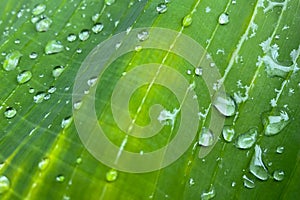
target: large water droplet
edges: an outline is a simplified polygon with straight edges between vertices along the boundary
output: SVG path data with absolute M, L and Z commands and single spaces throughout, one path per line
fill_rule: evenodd
M 8 107 L 8 109 L 7 107 L 4 113 L 4 116 L 8 119 L 10 119 L 14 117 L 17 113 L 16 109 L 12 107 Z
M 54 67 L 54 69 L 52 70 L 52 74 L 54 78 L 58 78 L 62 73 L 64 71 L 64 67 L 62 66 L 58 66 Z
M 39 32 L 44 32 L 48 31 L 52 23 L 52 20 L 51 19 L 46 17 L 46 18 L 43 19 L 36 23 L 36 30 Z
M 206 146 L 211 146 L 213 144 L 214 140 L 214 135 L 210 129 L 204 127 L 203 129 L 202 127 L 202 130 L 199 136 L 199 142 L 198 140 L 199 145 L 205 146 L 208 147 Z
M 118 175 L 118 172 L 114 169 L 110 169 L 106 174 L 106 179 L 108 182 L 112 182 L 116 180 Z
M 224 25 L 229 23 L 229 18 L 228 14 L 224 13 L 222 13 L 219 17 L 218 22 L 220 23 L 218 24 Z
M 243 175 L 244 185 L 245 187 L 251 189 L 255 187 L 255 185 L 254 181 L 249 178 L 245 175 Z
M 211 186 L 209 190 L 208 191 L 204 191 L 201 195 L 201 200 L 209 200 L 215 197 L 216 195 L 215 189 L 214 186 Z
M 275 109 L 272 111 L 263 113 L 262 118 L 263 123 L 264 127 L 264 134 L 268 136 L 276 135 L 286 127 L 290 120 L 289 121 L 289 116 L 285 109 Z
M 149 37 L 149 32 L 147 30 L 143 30 L 141 31 L 137 34 L 137 38 L 141 41 L 144 41 L 148 39 Z
M 22 84 L 28 82 L 32 77 L 32 73 L 30 71 L 26 70 L 24 71 L 19 74 L 18 74 L 17 78 L 17 82 L 20 84 Z
M 191 25 L 192 21 L 192 16 L 189 14 L 185 16 L 182 21 L 182 25 L 185 27 L 187 27 Z
M 167 11 L 167 7 L 166 3 L 161 3 L 157 5 L 156 10 L 159 14 L 162 14 L 166 12 Z
M 235 134 L 235 131 L 233 127 L 231 126 L 224 126 L 223 131 L 222 129 L 222 134 L 225 141 L 230 142 L 232 141 Z
M 74 117 L 70 116 L 65 118 L 64 118 L 61 123 L 61 127 L 64 129 L 69 127 L 71 125 L 73 118 Z
M 235 113 L 236 108 L 236 104 L 232 97 L 226 94 L 224 95 L 217 96 L 213 102 L 214 107 L 223 115 L 226 116 L 233 116 Z
M 115 0 L 105 0 L 105 4 L 109 6 L 115 3 Z
M 82 41 L 86 41 L 90 36 L 90 31 L 86 29 L 82 30 L 78 35 L 79 39 Z
M 62 51 L 63 51 L 64 47 L 61 43 L 61 42 L 56 40 L 52 40 L 48 42 L 45 47 L 45 52 L 47 55 L 52 54 L 58 53 Z
M 251 128 L 246 132 L 238 136 L 235 143 L 236 147 L 242 149 L 247 149 L 251 148 L 254 144 L 256 142 L 258 133 L 257 128 Z
M 33 98 L 33 99 L 35 103 L 42 103 L 45 97 L 46 93 L 44 92 L 38 92 Z
M 102 31 L 104 27 L 105 26 L 101 23 L 97 23 L 92 27 L 92 31 L 96 34 Z
M 284 152 L 284 147 L 282 146 L 280 146 L 276 148 L 276 153 L 281 154 Z
M 273 176 L 274 180 L 278 181 L 282 181 L 283 180 L 285 175 L 284 171 L 280 170 L 276 170 L 275 172 L 274 170 Z
M 9 191 L 10 186 L 10 182 L 8 178 L 5 176 L 1 176 L 0 179 L 0 194 L 1 194 L 7 191 L 8 189 Z
M 14 51 L 7 55 L 6 58 L 3 63 L 3 69 L 7 71 L 9 71 L 14 70 L 17 66 L 21 57 L 22 57 L 22 55 L 19 51 L 15 50 L 17 51 Z
M 252 158 L 250 164 L 250 172 L 255 176 L 261 180 L 267 180 L 269 176 L 268 172 L 262 160 L 262 151 L 260 146 L 258 145 L 256 145 L 255 148 L 255 153 Z
M 43 13 L 46 9 L 46 5 L 44 4 L 39 4 L 35 6 L 32 11 L 32 14 L 36 16 L 37 15 L 39 15 Z
M 59 175 L 56 177 L 56 181 L 59 182 L 64 182 L 65 178 L 63 175 Z
M 43 158 L 38 164 L 38 168 L 42 171 L 45 170 L 48 166 L 50 162 L 50 159 L 46 157 L 47 158 Z

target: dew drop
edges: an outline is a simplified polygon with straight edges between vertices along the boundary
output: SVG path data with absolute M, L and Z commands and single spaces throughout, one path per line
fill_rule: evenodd
M 87 82 L 88 86 L 93 87 L 97 82 L 98 78 L 97 77 L 94 77 L 90 78 Z
M 142 46 L 141 45 L 137 45 L 135 48 L 135 49 L 136 52 L 140 52 L 142 50 Z
M 76 164 L 81 164 L 82 162 L 82 158 L 80 157 L 79 156 L 76 160 Z
M 99 12 L 98 14 L 97 12 L 96 14 L 92 16 L 92 21 L 95 23 L 99 20 L 100 16 Z
M 167 7 L 166 3 L 161 3 L 157 5 L 156 10 L 159 14 L 162 14 L 166 12 L 167 11 Z
M 225 25 L 229 23 L 229 15 L 225 13 L 222 13 L 219 17 L 218 22 L 220 23 L 218 24 Z
M 109 6 L 115 3 L 115 0 L 105 0 L 105 4 Z
M 17 66 L 21 57 L 22 57 L 22 55 L 19 51 L 15 50 L 17 51 L 14 51 L 6 56 L 6 58 L 3 63 L 3 69 L 7 71 L 11 71 L 15 69 Z
M 59 182 L 64 182 L 65 178 L 63 175 L 59 175 L 56 177 L 56 181 Z
M 285 175 L 284 171 L 280 170 L 276 170 L 275 172 L 274 170 L 273 176 L 274 180 L 278 181 L 282 181 L 283 180 Z
M 47 92 L 51 94 L 53 94 L 56 90 L 57 88 L 55 86 L 51 86 L 48 90 Z
M 258 145 L 256 145 L 255 148 L 255 153 L 252 158 L 250 163 L 250 167 L 249 168 L 251 173 L 259 179 L 264 181 L 268 179 L 269 175 L 268 176 L 268 172 L 262 160 L 262 151 L 260 146 Z
M 144 30 L 140 31 L 137 35 L 137 39 L 138 37 L 139 41 L 144 41 L 148 39 L 149 37 L 149 32 L 147 30 Z
M 105 26 L 101 23 L 97 23 L 92 27 L 92 31 L 96 34 L 102 31 L 104 27 Z
M 192 16 L 189 14 L 185 16 L 182 21 L 182 25 L 185 27 L 187 27 L 191 25 L 192 21 Z
M 35 6 L 32 11 L 32 14 L 36 16 L 37 15 L 39 15 L 43 13 L 46 9 L 46 5 L 42 4 L 39 4 Z
M 244 133 L 239 135 L 235 142 L 236 147 L 242 149 L 247 149 L 251 148 L 254 144 L 256 142 L 258 133 L 257 128 L 252 128 L 250 129 Z
M 44 32 L 48 31 L 52 23 L 52 20 L 49 18 L 45 18 L 36 23 L 36 30 L 39 32 Z
M 9 190 L 10 186 L 10 182 L 8 178 L 5 176 L 1 176 L 0 179 L 0 194 L 2 194 L 8 190 Z
M 41 103 L 42 103 L 46 94 L 45 92 L 39 92 L 33 97 L 34 103 L 38 103 L 36 104 Z
M 196 69 L 195 67 L 195 74 L 198 76 L 202 76 L 203 72 L 203 69 L 201 67 L 197 67 Z
M 58 78 L 62 73 L 64 71 L 64 67 L 62 66 L 58 66 L 54 67 L 54 69 L 52 71 L 52 75 L 54 78 Z
M 61 123 L 61 127 L 64 129 L 69 127 L 71 125 L 73 118 L 72 116 L 67 116 L 69 117 L 64 118 Z
M 228 94 L 221 96 L 217 96 L 213 102 L 214 107 L 223 115 L 226 116 L 233 116 L 235 113 L 236 108 L 236 104 L 232 97 L 229 95 Z
M 32 78 L 32 74 L 31 71 L 26 70 L 17 75 L 17 81 L 19 84 L 23 84 L 27 82 Z
M 214 140 L 214 135 L 210 129 L 204 127 L 203 129 L 202 127 L 202 130 L 199 136 L 199 142 L 198 140 L 199 145 L 206 146 L 204 147 L 211 146 L 213 144 Z
M 201 196 L 201 200 L 209 200 L 215 197 L 216 194 L 214 186 L 211 186 L 209 190 L 207 191 L 202 192 Z
M 282 146 L 280 146 L 276 148 L 276 153 L 281 154 L 284 152 L 284 147 Z
M 252 189 L 256 186 L 255 185 L 254 181 L 249 178 L 245 175 L 243 175 L 243 179 L 244 187 L 251 189 Z
M 79 39 L 82 41 L 86 41 L 90 36 L 90 31 L 86 29 L 83 29 L 78 35 Z
M 39 55 L 35 52 L 32 52 L 29 56 L 30 59 L 36 59 L 38 56 Z
M 50 159 L 46 157 L 47 158 L 43 158 L 38 164 L 38 168 L 42 171 L 44 171 L 48 166 L 50 162 Z
M 80 109 L 80 108 L 82 105 L 82 101 L 78 101 L 73 104 L 73 108 L 76 110 Z
M 272 111 L 263 113 L 262 116 L 262 120 L 264 127 L 264 134 L 268 136 L 276 135 L 277 134 L 283 130 L 286 127 L 290 120 L 287 111 L 284 109 L 279 109 L 277 108 Z
M 63 51 L 64 47 L 61 43 L 61 42 L 56 40 L 52 40 L 48 42 L 45 47 L 45 52 L 47 55 L 52 54 L 58 53 L 62 51 Z
M 106 179 L 108 182 L 112 182 L 116 180 L 118 176 L 118 172 L 114 169 L 110 169 L 106 174 Z
M 230 142 L 232 141 L 235 134 L 235 131 L 233 127 L 231 126 L 224 126 L 223 131 L 222 129 L 222 134 L 225 141 Z
M 72 33 L 67 36 L 67 41 L 70 42 L 74 42 L 77 38 L 78 37 L 74 34 Z
M 11 118 L 15 117 L 15 116 L 17 113 L 16 109 L 12 107 L 8 107 L 8 109 L 7 107 L 4 113 L 4 115 L 7 119 L 11 119 Z
M 32 94 L 36 91 L 35 90 L 34 88 L 29 88 L 29 93 Z

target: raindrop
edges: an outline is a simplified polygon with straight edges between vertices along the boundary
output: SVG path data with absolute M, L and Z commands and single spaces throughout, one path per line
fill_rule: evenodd
M 6 58 L 3 63 L 3 69 L 7 71 L 11 71 L 15 69 L 17 66 L 21 57 L 22 57 L 22 55 L 19 51 L 15 50 L 17 51 L 14 51 L 6 56 Z
M 74 34 L 72 33 L 67 36 L 67 41 L 70 42 L 74 42 L 77 38 L 78 37 Z
M 232 97 L 226 94 L 224 95 L 217 96 L 213 102 L 214 107 L 223 115 L 226 116 L 233 116 L 235 113 L 236 108 L 236 104 Z
M 252 189 L 256 186 L 255 185 L 254 181 L 249 178 L 245 175 L 243 175 L 244 185 L 246 188 Z
M 96 14 L 92 16 L 92 20 L 95 24 L 97 22 L 100 17 L 100 15 L 101 14 L 97 13 Z
M 88 86 L 93 87 L 96 83 L 98 79 L 97 77 L 94 77 L 90 78 L 87 82 Z
M 282 181 L 283 180 L 285 175 L 284 171 L 280 170 L 276 170 L 275 172 L 274 170 L 273 176 L 274 180 L 278 181 Z
M 276 148 L 276 153 L 281 154 L 284 152 L 284 147 L 282 146 L 280 146 Z
M 76 110 L 80 109 L 80 108 L 82 105 L 82 101 L 78 101 L 73 104 L 73 108 Z
M 276 135 L 277 134 L 283 130 L 287 125 L 289 122 L 289 116 L 285 109 L 276 109 L 270 112 L 266 112 L 262 114 L 262 120 L 264 127 L 264 134 L 268 136 Z
M 212 131 L 207 128 L 203 127 L 205 128 L 202 128 L 202 130 L 199 136 L 199 142 L 198 140 L 199 145 L 205 146 L 208 147 L 206 146 L 211 146 L 213 144 L 214 140 L 214 136 L 212 132 Z
M 195 74 L 198 76 L 202 76 L 203 72 L 203 69 L 201 67 L 197 67 L 196 69 L 195 67 Z
M 223 131 L 222 129 L 222 134 L 225 141 L 230 142 L 232 141 L 235 134 L 235 131 L 233 127 L 231 126 L 224 126 Z
M 64 182 L 65 178 L 63 175 L 59 175 L 56 177 L 56 181 L 59 182 Z
M 36 59 L 38 56 L 39 55 L 35 52 L 32 52 L 29 56 L 30 59 Z
M 105 26 L 101 23 L 97 23 L 92 27 L 92 31 L 96 34 L 102 31 L 104 27 Z
M 83 29 L 78 35 L 79 39 L 82 41 L 86 41 L 90 36 L 90 31 L 86 29 Z
M 62 73 L 64 71 L 64 67 L 62 66 L 57 66 L 52 70 L 52 74 L 54 78 L 58 78 Z
M 211 186 L 209 190 L 207 191 L 202 192 L 201 196 L 201 200 L 209 200 L 215 197 L 216 194 L 214 186 Z
M 115 3 L 115 0 L 105 0 L 105 4 L 109 6 Z
M 45 47 L 45 52 L 47 55 L 52 54 L 58 53 L 62 51 L 63 51 L 64 47 L 61 43 L 60 41 L 52 40 L 48 42 Z
M 42 171 L 45 170 L 48 166 L 50 162 L 50 159 L 46 157 L 47 158 L 43 158 L 38 164 L 38 168 Z
M 162 14 L 166 12 L 167 11 L 167 7 L 166 3 L 161 3 L 157 5 L 156 10 L 159 14 Z
M 238 137 L 235 142 L 236 147 L 242 149 L 248 149 L 252 147 L 256 141 L 257 139 L 258 131 L 257 133 L 257 128 L 251 128 L 246 132 L 238 136 Z
M 17 113 L 16 109 L 12 107 L 8 107 L 8 109 L 7 107 L 4 113 L 4 116 L 8 119 L 10 119 L 14 117 Z
M 32 75 L 31 71 L 26 70 L 17 75 L 17 81 L 20 85 L 21 84 L 28 82 L 32 77 Z
M 219 17 L 218 22 L 220 23 L 218 24 L 224 25 L 229 23 L 229 15 L 225 13 L 222 13 Z
M 255 148 L 255 153 L 252 158 L 250 164 L 250 172 L 259 179 L 262 180 L 267 180 L 269 176 L 268 173 L 268 172 L 262 160 L 262 151 L 260 146 L 258 145 L 256 145 Z
M 148 39 L 149 37 L 149 32 L 147 30 L 143 30 L 141 31 L 137 34 L 137 38 L 141 41 L 144 41 Z
M 53 94 L 56 90 L 57 88 L 55 86 L 51 86 L 48 90 L 47 92 L 51 94 Z
M 37 103 L 42 103 L 46 94 L 45 92 L 38 92 L 33 98 L 34 102 Z
M 192 18 L 191 14 L 189 14 L 185 16 L 182 21 L 182 25 L 185 27 L 186 27 L 190 26 L 192 22 Z
M 29 93 L 32 94 L 36 91 L 35 90 L 34 88 L 29 88 Z
M 36 30 L 39 32 L 44 32 L 48 31 L 52 23 L 52 20 L 49 18 L 45 18 L 36 23 Z
M 5 176 L 1 176 L 0 179 L 0 194 L 1 194 L 7 191 L 8 189 L 9 191 L 10 186 L 10 182 L 8 178 Z
M 106 179 L 108 182 L 112 182 L 116 180 L 118 176 L 118 172 L 114 169 L 110 169 L 106 174 Z
M 70 116 L 65 118 L 64 118 L 61 123 L 61 127 L 64 129 L 69 127 L 70 126 L 73 119 L 72 116 Z
M 42 4 L 39 4 L 35 6 L 32 11 L 32 14 L 36 16 L 37 15 L 39 15 L 43 13 L 46 9 L 46 5 Z

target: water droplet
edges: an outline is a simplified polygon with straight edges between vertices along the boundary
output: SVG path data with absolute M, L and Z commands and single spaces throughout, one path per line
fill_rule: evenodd
M 207 191 L 202 192 L 201 196 L 201 200 L 209 200 L 215 197 L 216 194 L 214 186 L 211 185 L 210 189 Z
M 220 23 L 218 24 L 224 25 L 229 23 L 229 15 L 225 13 L 222 13 L 219 17 L 218 22 Z
M 69 127 L 71 125 L 73 118 L 74 117 L 70 116 L 65 118 L 64 118 L 61 123 L 61 127 L 64 129 Z
M 44 32 L 48 31 L 52 23 L 52 20 L 49 18 L 45 18 L 43 19 L 42 19 L 38 22 L 36 24 L 36 30 L 39 32 Z
M 86 41 L 90 36 L 90 31 L 86 29 L 85 29 L 81 31 L 78 36 L 81 41 Z
M 214 140 L 214 135 L 211 130 L 208 130 L 210 129 L 204 127 L 203 129 L 202 127 L 202 130 L 199 136 L 199 142 L 198 140 L 199 145 L 205 146 L 208 147 L 206 146 L 211 146 L 213 144 Z
M 244 185 L 246 188 L 252 189 L 256 186 L 255 185 L 254 181 L 249 178 L 245 175 L 243 175 Z
M 189 185 L 191 186 L 195 184 L 195 182 L 193 178 L 190 178 L 189 181 Z
M 75 51 L 79 54 L 83 53 L 82 52 L 82 49 L 80 48 L 79 48 Z
M 115 0 L 105 0 L 105 4 L 109 6 L 113 4 L 114 2 L 115 4 Z
M 24 71 L 19 74 L 18 74 L 17 78 L 17 82 L 20 84 L 26 83 L 27 82 L 32 78 L 32 74 L 31 71 L 26 70 Z
M 269 176 L 268 173 L 268 172 L 262 160 L 262 151 L 260 146 L 258 145 L 256 145 L 255 148 L 255 153 L 252 158 L 250 164 L 250 172 L 259 179 L 262 180 L 267 180 Z
M 42 171 L 45 170 L 48 166 L 50 162 L 50 159 L 46 157 L 47 158 L 43 158 L 38 164 L 38 168 Z
M 92 31 L 96 34 L 102 31 L 104 27 L 105 26 L 101 23 L 97 23 L 92 27 Z
M 13 118 L 17 113 L 16 109 L 12 107 L 8 107 L 8 109 L 7 107 L 4 113 L 4 116 L 9 119 Z
M 232 141 L 235 134 L 235 131 L 233 127 L 231 126 L 224 126 L 223 131 L 222 129 L 222 134 L 225 141 L 230 142 Z
M 11 71 L 15 69 L 17 66 L 21 57 L 22 57 L 22 54 L 18 51 L 13 51 L 13 52 L 7 55 L 6 58 L 3 63 L 3 69 L 7 71 Z
M 246 132 L 242 134 L 240 134 L 236 140 L 235 144 L 237 148 L 244 149 L 248 149 L 252 147 L 256 141 L 257 139 L 258 131 L 257 133 L 257 128 L 251 128 Z
M 264 127 L 264 134 L 268 136 L 276 135 L 277 134 L 283 130 L 287 125 L 289 122 L 289 116 L 286 110 L 284 109 L 279 109 L 277 108 L 272 111 L 263 113 L 262 116 L 262 120 Z
M 141 41 L 144 41 L 148 39 L 149 37 L 149 32 L 147 30 L 143 30 L 141 31 L 137 34 L 137 38 Z
M 166 12 L 167 11 L 167 7 L 166 3 L 161 3 L 157 5 L 156 10 L 159 14 L 162 14 Z
M 34 88 L 29 88 L 29 93 L 32 94 L 36 91 L 35 90 Z
M 203 69 L 201 67 L 197 67 L 196 69 L 195 67 L 195 74 L 198 76 L 202 76 L 203 72 Z
M 217 96 L 213 102 L 214 107 L 223 115 L 226 116 L 233 116 L 235 113 L 236 108 L 236 104 L 232 97 L 229 95 L 226 94 L 224 95 Z
M 182 25 L 185 27 L 187 27 L 191 25 L 192 21 L 192 16 L 189 14 L 185 16 L 182 21 Z
M 29 56 L 29 58 L 34 59 L 35 59 L 39 56 L 38 55 L 36 52 L 32 52 Z
M 76 164 L 81 164 L 82 162 L 82 158 L 80 157 L 79 156 L 76 160 Z
M 67 36 L 67 41 L 72 42 L 74 42 L 77 38 L 78 37 L 74 34 L 72 33 Z
M 236 186 L 236 182 L 233 181 L 231 184 L 232 187 L 235 187 Z
M 52 70 L 52 74 L 54 78 L 58 78 L 62 73 L 64 71 L 64 67 L 62 66 L 57 66 Z
M 284 147 L 282 146 L 280 146 L 276 148 L 276 153 L 281 154 L 284 152 Z
M 106 179 L 108 182 L 112 182 L 116 180 L 118 175 L 118 172 L 114 169 L 110 169 L 106 174 Z
M 63 51 L 64 47 L 61 43 L 61 42 L 56 40 L 52 40 L 48 42 L 45 47 L 45 52 L 47 55 L 52 54 L 58 53 L 62 51 Z
M 1 176 L 0 179 L 0 194 L 2 194 L 8 190 L 9 190 L 10 186 L 10 182 L 8 178 L 5 176 Z
M 55 86 L 51 86 L 51 88 L 50 86 L 47 92 L 51 94 L 53 94 L 56 90 L 57 88 Z
M 141 45 L 137 45 L 135 48 L 135 49 L 136 52 L 140 52 L 142 50 L 142 46 Z
M 37 103 L 42 103 L 46 94 L 45 92 L 38 92 L 33 98 L 34 102 Z
M 78 101 L 74 103 L 73 106 L 75 110 L 81 109 L 80 108 L 82 105 L 82 101 Z
M 276 170 L 275 172 L 274 170 L 273 176 L 274 180 L 278 181 L 282 181 L 283 180 L 285 175 L 284 171 L 280 170 Z
M 46 5 L 42 4 L 39 4 L 35 6 L 32 11 L 32 14 L 36 16 L 37 15 L 39 15 L 43 13 L 46 9 Z
M 63 175 L 59 175 L 56 177 L 56 181 L 59 182 L 64 182 L 65 178 Z
M 99 12 L 98 14 L 97 12 L 96 14 L 92 16 L 92 21 L 95 23 L 99 20 L 100 16 Z
M 87 82 L 88 86 L 93 87 L 97 82 L 98 78 L 97 77 L 94 77 L 90 78 Z

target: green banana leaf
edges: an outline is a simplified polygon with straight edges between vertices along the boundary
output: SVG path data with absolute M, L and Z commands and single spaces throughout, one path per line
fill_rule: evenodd
M 31 0 L 1 0 L 0 5 L 0 80 L 0 199 L 106 199 L 110 200 L 165 199 L 294 199 L 299 198 L 300 174 L 300 79 L 299 66 L 300 44 L 300 0 L 294 0 L 180 0 Z M 101 127 L 101 133 L 110 143 L 97 140 L 98 134 L 95 127 Z M 124 152 L 132 152 L 128 158 L 121 159 Z M 164 149 L 163 154 L 158 156 L 154 152 L 158 149 Z M 143 161 L 148 155 L 152 159 Z

